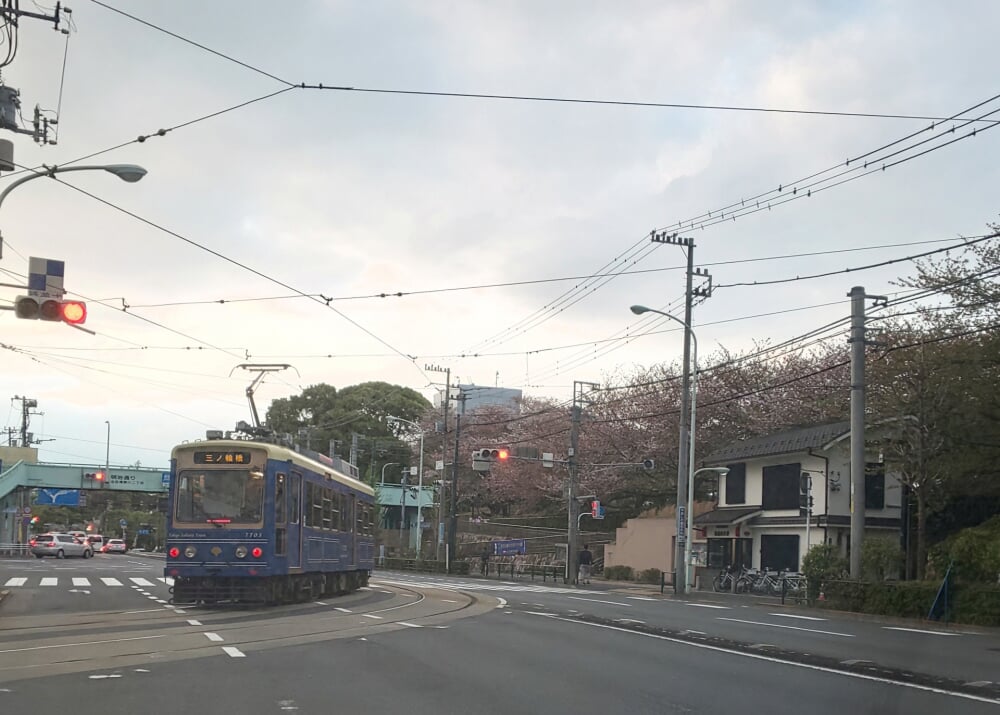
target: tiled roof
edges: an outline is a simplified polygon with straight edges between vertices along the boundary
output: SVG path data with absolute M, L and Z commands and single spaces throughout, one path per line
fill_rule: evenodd
M 751 458 L 800 452 L 826 445 L 850 431 L 849 421 L 841 421 L 833 423 L 794 429 L 768 435 L 735 442 L 707 456 L 703 461 L 707 464 L 719 464 Z

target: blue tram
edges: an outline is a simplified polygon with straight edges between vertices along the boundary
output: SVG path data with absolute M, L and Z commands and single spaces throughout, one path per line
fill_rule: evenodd
M 302 453 L 277 445 L 247 440 L 213 439 L 179 445 L 172 450 L 165 576 L 173 579 L 173 603 L 288 603 L 350 592 L 366 585 L 374 564 L 374 522 L 376 511 L 373 489 L 357 479 L 356 466 L 312 452 Z

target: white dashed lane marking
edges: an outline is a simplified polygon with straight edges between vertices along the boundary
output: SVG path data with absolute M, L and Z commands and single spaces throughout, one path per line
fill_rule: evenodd
M 205 632 L 204 634 L 206 638 L 207 638 L 211 641 L 216 642 L 220 642 L 224 640 L 223 638 L 216 633 L 212 632 Z

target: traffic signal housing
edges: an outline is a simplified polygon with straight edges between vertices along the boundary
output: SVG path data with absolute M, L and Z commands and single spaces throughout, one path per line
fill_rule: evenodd
M 98 471 L 93 473 L 84 473 L 83 475 L 84 479 L 94 481 L 97 485 L 99 487 L 103 486 L 106 482 L 106 474 L 102 471 Z
M 492 464 L 499 463 L 506 463 L 510 456 L 510 451 L 506 448 L 482 448 L 474 451 L 472 455 L 473 469 L 477 471 L 489 471 Z
M 813 499 L 811 495 L 811 476 L 807 473 L 803 472 L 800 476 L 799 511 L 799 515 L 804 517 L 809 515 L 813 504 Z
M 87 314 L 86 303 L 72 300 L 58 300 L 50 298 L 40 298 L 22 295 L 15 298 L 15 314 L 18 319 L 25 319 L 66 322 L 71 325 L 79 325 L 86 321 Z

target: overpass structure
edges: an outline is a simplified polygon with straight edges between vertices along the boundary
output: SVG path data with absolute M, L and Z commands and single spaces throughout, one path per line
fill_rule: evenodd
M 23 543 L 33 508 L 39 504 L 75 506 L 79 504 L 79 496 L 88 492 L 105 491 L 142 492 L 166 494 L 169 488 L 169 472 L 165 469 L 111 466 L 100 483 L 84 475 L 105 472 L 104 465 L 54 464 L 32 463 L 21 460 L 12 465 L 0 467 L 0 543 Z

